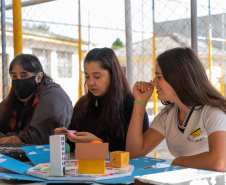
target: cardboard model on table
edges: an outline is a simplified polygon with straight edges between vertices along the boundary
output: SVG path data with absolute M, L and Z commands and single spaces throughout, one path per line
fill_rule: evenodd
M 63 135 L 53 135 L 49 137 L 50 145 L 50 157 L 51 171 L 51 175 L 54 176 L 61 176 L 65 175 L 65 136 Z
M 104 174 L 105 172 L 105 159 L 108 159 L 109 157 L 109 147 L 108 143 L 76 143 L 75 159 L 77 159 L 79 160 L 79 164 L 78 173 L 83 174 Z

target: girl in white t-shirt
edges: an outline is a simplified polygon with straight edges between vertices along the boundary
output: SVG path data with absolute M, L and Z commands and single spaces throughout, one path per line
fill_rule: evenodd
M 152 82 L 136 82 L 133 88 L 134 97 L 135 97 L 133 112 L 127 135 L 126 150 L 130 152 L 130 157 L 133 158 L 146 155 L 157 146 L 158 146 L 165 138 L 170 152 L 175 156 L 172 165 L 178 165 L 202 169 L 223 171 L 226 167 L 226 98 L 219 93 L 211 84 L 209 81 L 204 68 L 194 51 L 189 48 L 175 48 L 166 51 L 159 55 L 157 59 L 155 72 L 156 76 Z M 155 86 L 156 86 L 158 97 L 162 102 L 166 106 L 154 119 L 149 129 L 143 134 L 142 130 L 143 116 L 145 111 L 145 107 L 153 92 Z

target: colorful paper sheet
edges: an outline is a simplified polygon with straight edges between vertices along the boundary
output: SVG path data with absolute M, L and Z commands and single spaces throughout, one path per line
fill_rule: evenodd
M 8 170 L 10 170 L 17 173 L 22 174 L 26 174 L 27 170 L 33 166 L 27 164 L 14 159 L 10 157 L 6 156 L 2 154 L 0 154 L 0 167 L 2 167 Z
M 14 174 L 4 173 L 0 173 L 0 177 L 4 179 L 6 179 L 10 180 L 8 179 L 21 180 L 36 181 L 46 181 L 43 179 L 38 178 L 28 175 Z
M 133 164 L 126 167 L 121 168 L 117 168 L 111 167 L 108 161 L 106 161 L 105 172 L 104 174 L 78 174 L 78 170 L 79 164 L 78 166 L 78 161 L 71 161 L 66 163 L 65 170 L 65 175 L 63 176 L 51 176 L 51 168 L 50 163 L 41 163 L 31 168 L 27 171 L 27 174 L 30 175 L 40 178 L 48 180 L 61 180 L 59 181 L 66 180 L 75 181 L 79 182 L 94 181 L 106 179 L 121 178 L 119 177 L 131 176 L 133 172 L 134 168 Z
M 140 157 L 133 159 L 130 160 L 129 164 L 134 165 L 135 169 L 138 169 L 143 168 L 149 166 L 155 165 L 157 163 L 164 162 L 167 160 L 154 158 L 149 157 L 145 157 L 143 156 L 141 157 Z
M 96 181 L 94 182 L 101 183 L 118 184 L 129 184 L 134 182 L 134 176 L 138 176 L 163 172 L 177 170 L 179 170 L 179 166 L 175 166 L 167 168 L 151 169 L 144 169 L 140 170 L 136 169 L 133 173 L 132 176 L 119 178 L 115 179 L 111 179 L 105 180 Z M 12 174 L 8 174 L 0 173 L 0 177 L 4 179 L 9 179 L 22 180 L 37 181 L 41 181 L 45 183 L 59 183 L 63 184 L 70 183 L 78 183 L 78 181 L 49 181 L 42 179 L 41 179 L 27 175 Z M 87 181 L 86 181 L 86 183 L 92 183 Z
M 178 166 L 176 167 L 161 168 L 155 169 L 143 169 L 146 167 L 156 165 L 157 163 L 166 162 L 164 161 L 166 160 L 147 157 L 138 157 L 140 158 L 132 159 L 130 161 L 130 165 L 132 165 L 135 167 L 134 171 L 131 176 L 123 177 L 113 179 L 99 180 L 94 182 L 104 183 L 117 184 L 117 183 L 124 184 L 128 184 L 134 182 L 134 180 L 133 176 L 143 175 L 161 172 L 166 171 L 178 170 L 179 168 Z M 16 160 L 8 157 L 6 156 L 1 156 L 0 159 L 0 166 L 7 169 L 8 169 L 20 174 L 8 174 L 0 173 L 0 177 L 4 178 L 5 179 L 14 179 L 21 180 L 38 181 L 48 183 L 75 183 L 79 181 L 73 181 L 55 180 L 57 181 L 45 180 L 37 177 L 33 177 L 29 175 L 25 175 L 29 168 L 33 167 L 32 166 Z M 25 151 L 28 157 L 33 163 L 33 164 L 37 165 L 41 163 L 49 163 L 50 161 L 50 154 L 49 145 L 38 145 L 34 146 L 30 146 L 22 147 L 21 149 Z M 8 161 L 7 163 L 5 162 Z
M 27 156 L 32 162 L 35 166 L 36 165 L 40 163 L 46 163 L 50 162 L 50 145 L 33 145 L 35 146 L 31 146 L 21 147 L 22 150 L 25 151 L 25 152 Z

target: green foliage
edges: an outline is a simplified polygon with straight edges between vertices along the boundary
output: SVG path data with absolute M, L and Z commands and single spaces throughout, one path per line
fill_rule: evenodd
M 112 48 L 110 49 L 114 49 L 112 50 L 120 48 L 124 46 L 122 42 L 118 37 L 115 42 L 112 44 Z
M 37 26 L 35 25 L 32 27 L 37 28 L 41 30 L 45 30 L 48 31 L 49 29 L 49 27 L 47 25 L 43 24 L 44 25 L 39 25 Z

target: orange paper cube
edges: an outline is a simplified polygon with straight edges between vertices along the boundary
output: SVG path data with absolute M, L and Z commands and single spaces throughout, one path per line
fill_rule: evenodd
M 111 167 L 115 167 L 120 168 L 129 166 L 129 152 L 121 151 L 113 151 L 115 152 L 111 152 L 110 155 L 110 165 Z

